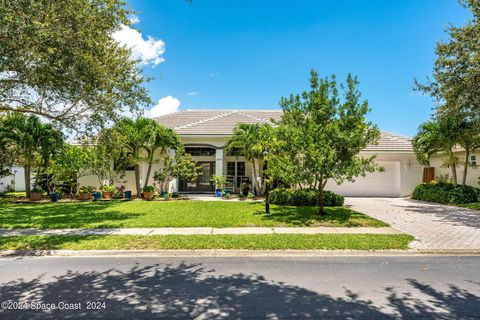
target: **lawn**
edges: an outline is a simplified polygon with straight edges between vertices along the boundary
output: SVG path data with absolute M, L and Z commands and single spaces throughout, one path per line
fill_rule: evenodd
M 473 203 L 469 203 L 457 205 L 459 206 L 475 210 L 480 210 L 480 202 L 475 202 Z
M 108 228 L 159 227 L 240 227 L 305 226 L 356 227 L 364 226 L 373 227 L 386 227 L 385 223 L 349 209 L 340 207 L 326 207 L 326 215 L 321 217 L 317 215 L 317 207 L 307 207 L 271 206 L 271 215 L 265 215 L 263 203 L 242 202 L 204 201 L 172 201 L 168 202 L 152 201 L 113 201 L 111 202 L 60 203 L 44 204 L 0 204 L 0 228 Z
M 262 235 L 178 235 L 156 236 L 18 236 L 0 237 L 0 250 L 53 250 L 58 249 L 81 250 L 106 250 L 125 249 L 129 250 L 148 249 L 154 250 L 169 249 L 251 249 L 255 250 L 270 249 L 295 249 L 299 250 L 316 249 L 342 249 L 365 250 L 396 249 L 407 249 L 409 242 L 413 240 L 413 236 L 402 234 L 385 235 L 379 234 L 316 234 L 312 235 L 298 234 L 266 234 Z

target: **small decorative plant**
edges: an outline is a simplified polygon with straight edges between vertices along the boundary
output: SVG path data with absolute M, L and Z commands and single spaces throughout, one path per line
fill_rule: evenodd
M 31 190 L 31 192 L 36 193 L 42 193 L 43 195 L 44 191 L 44 190 L 36 186 Z
M 155 194 L 155 187 L 150 185 L 148 185 L 143 188 L 143 197 L 147 200 L 152 200 L 154 198 Z
M 227 182 L 227 177 L 223 176 L 218 176 L 216 175 L 211 178 L 211 181 L 215 183 L 215 189 L 221 192 L 224 190 L 225 185 Z
M 101 191 L 104 192 L 113 192 L 115 191 L 115 187 L 111 185 L 105 185 L 101 187 Z
M 79 189 L 79 193 L 91 193 L 95 191 L 97 189 L 93 186 L 81 186 Z
M 245 182 L 241 184 L 241 194 L 245 196 L 247 196 L 249 193 L 251 188 L 249 183 L 245 183 Z
M 155 192 L 155 187 L 150 185 L 148 185 L 143 188 L 143 192 Z

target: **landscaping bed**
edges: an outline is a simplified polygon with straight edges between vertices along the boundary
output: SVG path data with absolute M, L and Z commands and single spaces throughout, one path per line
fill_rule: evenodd
M 417 185 L 412 193 L 412 199 L 445 204 L 457 204 L 474 203 L 479 201 L 480 193 L 480 189 L 469 186 L 463 186 L 459 185 L 455 186 L 451 183 L 431 182 L 433 183 L 424 183 Z
M 318 207 L 308 206 L 299 207 L 271 205 L 271 214 L 265 215 L 264 204 L 256 202 L 222 201 L 113 201 L 110 202 L 93 202 L 34 204 L 0 204 L 0 228 L 40 228 L 44 229 L 73 228 L 106 228 L 161 227 L 254 227 L 293 226 L 364 227 L 387 227 L 387 224 L 363 214 L 344 207 L 325 207 L 326 216 L 318 216 Z
M 74 250 L 135 250 L 148 249 L 152 250 L 173 249 L 236 249 L 269 250 L 294 249 L 300 250 L 317 249 L 341 249 L 364 250 L 407 249 L 409 242 L 413 240 L 413 236 L 402 234 L 385 235 L 379 234 L 317 234 L 313 235 L 297 234 L 284 234 L 262 235 L 176 235 L 154 236 L 56 236 L 18 236 L 0 237 L 0 250 L 57 250 L 61 249 Z

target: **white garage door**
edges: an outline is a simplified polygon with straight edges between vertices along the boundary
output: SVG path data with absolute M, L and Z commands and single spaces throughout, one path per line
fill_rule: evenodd
M 329 181 L 326 186 L 326 190 L 330 190 L 344 196 L 360 196 L 383 197 L 400 197 L 400 191 L 401 182 L 400 171 L 400 162 L 378 162 L 385 170 L 384 172 L 379 172 L 369 173 L 364 177 L 360 177 L 356 178 L 355 182 L 346 182 L 338 186 L 334 181 Z

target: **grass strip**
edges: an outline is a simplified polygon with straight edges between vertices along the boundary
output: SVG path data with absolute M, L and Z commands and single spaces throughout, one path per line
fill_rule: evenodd
M 175 235 L 153 236 L 103 236 L 99 235 L 85 236 L 63 236 L 59 235 L 47 236 L 14 236 L 0 237 L 0 250 L 53 250 L 58 249 L 81 250 L 125 250 L 148 249 L 154 250 L 167 249 L 250 249 L 254 250 L 277 249 L 296 249 L 300 250 L 315 249 L 343 249 L 366 250 L 395 249 L 407 249 L 409 242 L 413 240 L 413 236 L 402 234 L 387 235 L 377 234 L 318 234 L 312 235 L 292 234 L 250 235 Z

